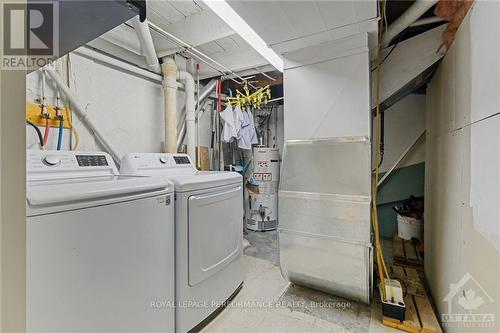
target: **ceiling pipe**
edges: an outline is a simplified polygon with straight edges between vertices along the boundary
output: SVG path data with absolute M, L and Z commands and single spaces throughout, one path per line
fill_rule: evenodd
M 439 1 L 436 0 L 416 0 L 407 10 L 388 27 L 382 37 L 382 48 L 387 47 L 390 43 L 394 37 L 395 37 L 417 20 L 427 11 Z
M 161 73 L 162 71 L 154 46 L 152 38 L 147 20 L 141 22 L 138 15 L 131 20 L 141 46 L 142 53 L 146 59 L 146 63 L 149 69 L 157 73 Z

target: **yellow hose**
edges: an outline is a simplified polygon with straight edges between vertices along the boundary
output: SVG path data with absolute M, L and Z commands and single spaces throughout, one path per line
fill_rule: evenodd
M 380 145 L 380 129 L 381 125 L 380 118 L 380 76 L 381 54 L 381 45 L 383 24 L 385 17 L 385 4 L 386 0 L 382 0 L 380 8 L 381 18 L 380 16 L 378 35 L 377 55 L 376 80 L 376 114 L 375 147 L 376 151 L 375 158 L 375 167 L 373 180 L 372 197 L 372 224 L 375 240 L 375 247 L 379 278 L 382 285 L 381 291 L 384 300 L 386 297 L 384 283 L 384 274 L 388 279 L 389 277 L 388 271 L 383 256 L 383 252 L 381 247 L 377 206 L 377 194 L 378 190 L 377 186 L 379 178 Z
M 74 139 L 73 145 L 70 149 L 74 151 L 78 148 L 80 139 L 79 138 L 79 134 L 75 127 L 73 126 L 72 119 L 72 114 L 69 109 L 70 108 L 66 108 L 66 118 L 68 122 L 70 128 L 74 137 L 73 139 Z

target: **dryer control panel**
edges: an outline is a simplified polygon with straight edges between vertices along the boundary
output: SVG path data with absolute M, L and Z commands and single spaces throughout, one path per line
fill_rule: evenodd
M 102 152 L 87 152 L 65 151 L 43 151 L 27 150 L 27 175 L 29 180 L 39 179 L 63 179 L 71 177 L 85 177 L 119 175 L 119 174 L 114 162 L 109 154 Z
M 171 153 L 135 153 L 124 156 L 121 162 L 121 166 L 120 170 L 121 174 L 127 174 L 131 175 L 140 174 L 177 174 L 175 175 L 184 174 L 195 174 L 197 170 L 187 154 Z

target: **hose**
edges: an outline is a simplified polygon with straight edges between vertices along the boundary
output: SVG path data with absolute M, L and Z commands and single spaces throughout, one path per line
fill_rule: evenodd
M 48 116 L 46 119 L 45 130 L 43 140 L 43 146 L 46 146 L 48 140 L 50 129 L 50 119 Z
M 59 118 L 59 130 L 58 134 L 57 149 L 58 151 L 61 150 L 62 141 L 63 137 L 64 121 L 62 117 L 60 120 Z
M 39 143 L 41 148 L 43 149 L 44 145 L 44 143 L 41 131 L 40 130 L 35 124 L 28 120 L 26 120 L 26 123 L 32 127 L 33 127 L 36 132 L 39 139 Z

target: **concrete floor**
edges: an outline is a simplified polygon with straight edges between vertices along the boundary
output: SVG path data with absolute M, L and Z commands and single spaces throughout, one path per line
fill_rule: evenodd
M 278 240 L 276 231 L 268 232 L 255 232 L 249 231 L 245 237 L 249 243 L 244 251 L 243 261 L 245 272 L 245 281 L 242 289 L 230 305 L 200 332 L 207 333 L 231 332 L 238 333 L 271 332 L 275 333 L 294 332 L 364 332 L 378 333 L 389 332 L 401 332 L 382 325 L 380 303 L 369 306 L 305 288 L 293 285 L 283 279 L 280 272 Z

